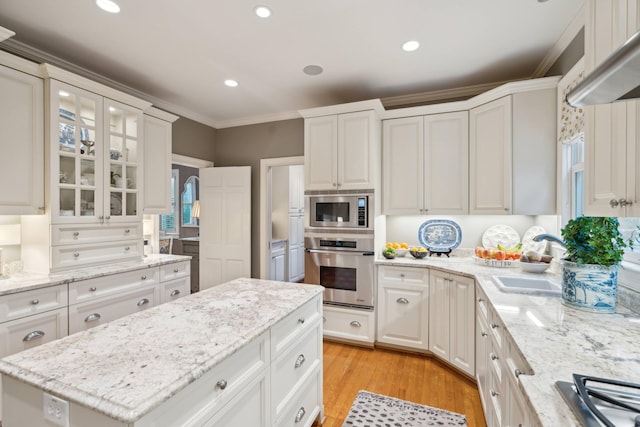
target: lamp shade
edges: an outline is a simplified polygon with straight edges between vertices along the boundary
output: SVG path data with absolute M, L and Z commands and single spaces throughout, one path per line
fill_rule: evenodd
M 21 228 L 20 224 L 8 224 L 6 225 L 0 225 L 0 245 L 8 246 L 9 245 L 21 245 Z
M 200 216 L 200 204 L 199 200 L 195 200 L 192 207 L 191 213 L 191 217 L 194 218 L 199 218 Z

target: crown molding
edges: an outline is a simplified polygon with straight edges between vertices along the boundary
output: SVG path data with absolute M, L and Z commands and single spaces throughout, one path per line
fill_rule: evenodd
M 424 103 L 432 103 L 430 102 L 452 99 L 469 98 L 495 88 L 503 84 L 508 83 L 508 81 L 503 81 L 499 82 L 495 82 L 448 89 L 424 92 L 406 95 L 388 97 L 382 98 L 382 102 L 385 107 L 399 107 L 403 105 L 408 105 Z
M 144 110 L 144 114 L 150 116 L 172 123 L 176 121 L 180 117 L 162 110 L 152 106 Z
M 531 78 L 536 78 L 543 77 L 546 73 L 553 65 L 570 44 L 585 24 L 585 6 L 583 5 L 577 14 L 569 24 L 563 33 L 551 49 L 549 50 L 532 75 Z
M 374 110 L 378 115 L 382 116 L 385 110 L 380 99 L 373 99 L 371 100 L 353 102 L 330 106 L 299 110 L 299 113 L 302 117 L 307 118 L 352 112 Z
M 218 121 L 215 127 L 217 129 L 236 127 L 279 121 L 302 118 L 301 117 L 300 113 L 296 111 L 277 113 L 266 115 L 256 116 L 238 119 L 223 121 Z
M 2 42 L 14 36 L 15 34 L 15 32 L 0 26 L 0 42 Z

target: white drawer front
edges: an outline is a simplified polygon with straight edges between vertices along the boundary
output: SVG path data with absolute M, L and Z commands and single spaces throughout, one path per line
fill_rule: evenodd
M 315 328 L 311 330 L 292 346 L 280 357 L 276 361 L 272 363 L 272 377 L 274 380 L 272 383 L 272 412 L 276 418 L 279 416 L 288 402 L 296 396 L 300 391 L 304 379 L 308 378 L 310 372 L 315 369 L 319 369 L 321 365 L 320 359 L 322 351 L 322 341 L 320 324 L 318 321 Z
M 130 241 L 125 241 L 94 243 L 90 244 L 53 246 L 51 249 L 51 261 L 53 270 L 63 270 L 95 264 L 105 263 L 111 261 L 139 258 L 143 256 L 143 244 L 142 240 L 134 240 Z
M 98 278 L 69 283 L 69 305 L 95 300 L 114 295 L 118 295 L 131 290 L 158 284 L 158 280 L 159 272 L 157 267 L 152 267 L 127 272 L 109 275 Z
M 387 266 L 379 266 L 378 274 L 379 274 L 378 280 L 393 283 L 413 284 L 422 285 L 428 285 L 428 269 L 424 268 L 397 267 Z
M 67 285 L 58 285 L 50 287 L 28 291 L 5 295 L 0 298 L 0 322 L 4 322 L 39 313 L 67 306 L 68 296 Z
M 190 294 L 190 277 L 182 277 L 184 278 L 177 279 L 170 281 L 161 283 L 161 303 L 169 302 L 188 295 Z
M 135 291 L 111 297 L 96 300 L 70 306 L 69 309 L 69 330 L 70 334 L 85 330 L 98 325 L 103 324 L 130 314 L 158 305 L 159 299 L 157 285 L 145 287 Z
M 304 385 L 287 406 L 280 417 L 276 418 L 278 421 L 274 424 L 279 427 L 310 427 L 314 422 L 319 413 L 321 404 L 321 394 L 320 390 L 322 378 L 319 367 L 308 379 Z
M 178 279 L 178 278 L 190 276 L 190 261 L 183 261 L 185 262 L 173 263 L 160 266 L 160 281 L 162 282 L 170 280 Z
M 52 240 L 52 245 L 71 245 L 96 242 L 117 241 L 125 240 L 142 239 L 142 223 L 130 223 L 128 224 L 55 224 L 51 226 Z
M 369 344 L 373 344 L 375 336 L 375 324 L 373 311 L 363 311 L 334 307 L 329 307 L 325 306 L 323 314 L 324 328 L 323 333 L 325 337 L 341 339 L 341 340 L 354 341 Z
M 0 357 L 4 357 L 63 337 L 67 335 L 68 323 L 67 310 L 65 307 L 0 324 Z
M 271 353 L 273 358 L 277 358 L 286 348 L 290 344 L 311 328 L 316 320 L 320 319 L 322 311 L 322 302 L 321 297 L 319 294 L 317 297 L 301 306 L 295 311 L 272 327 L 271 332 Z

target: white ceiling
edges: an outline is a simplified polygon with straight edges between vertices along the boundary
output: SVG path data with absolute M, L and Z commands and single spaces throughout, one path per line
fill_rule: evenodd
M 178 114 L 218 127 L 298 116 L 296 110 L 375 98 L 384 98 L 527 78 L 545 71 L 555 57 L 550 55 L 581 10 L 584 0 L 361 0 L 146 0 L 117 0 L 121 7 L 120 14 L 108 14 L 97 8 L 92 0 L 0 0 L 0 25 L 17 33 L 11 40 L 31 46 L 148 94 L 156 105 Z M 258 4 L 266 4 L 274 10 L 270 19 L 260 19 L 252 12 Z M 324 73 L 315 77 L 304 74 L 301 69 L 310 64 L 322 65 Z M 401 50 L 401 45 L 407 40 L 418 40 L 422 46 L 416 51 L 408 53 Z M 229 78 L 239 80 L 239 87 L 227 88 L 222 82 Z

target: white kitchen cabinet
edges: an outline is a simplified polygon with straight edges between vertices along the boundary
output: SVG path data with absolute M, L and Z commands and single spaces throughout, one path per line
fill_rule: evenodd
M 472 376 L 475 375 L 475 316 L 474 312 L 475 304 L 475 279 L 431 269 L 429 279 L 429 349 L 437 356 L 464 372 Z
M 294 282 L 301 281 L 304 277 L 304 214 L 289 215 L 289 250 L 288 266 L 289 270 L 288 275 L 288 281 Z
M 271 280 L 284 281 L 285 279 L 285 272 L 286 264 L 285 260 L 286 248 L 286 240 L 281 240 L 272 242 L 271 247 L 271 266 L 270 270 Z
M 585 107 L 585 214 L 596 216 L 640 216 L 640 127 L 640 103 L 634 100 Z M 585 75 L 590 72 L 640 28 L 640 0 L 589 0 L 586 7 L 585 32 Z
M 351 113 L 305 118 L 304 154 L 305 158 L 305 190 L 354 190 L 375 188 L 378 179 L 379 169 L 378 163 L 380 159 L 378 151 L 380 146 L 379 120 L 375 111 L 359 111 Z
M 162 214 L 171 212 L 171 185 L 172 141 L 172 124 L 178 117 L 152 107 L 144 112 L 144 141 L 143 162 L 144 166 L 143 177 L 143 214 Z
M 429 270 L 425 268 L 378 266 L 378 305 L 377 342 L 396 346 L 405 347 L 425 352 L 429 350 Z
M 472 108 L 469 112 L 469 214 L 506 214 L 535 215 L 556 213 L 556 154 L 557 150 L 556 135 L 556 92 L 557 78 L 531 80 L 528 87 L 521 87 L 515 92 Z
M 16 61 L 10 55 L 0 52 L 0 121 L 0 149 L 3 154 L 0 158 L 0 182 L 4 183 L 0 196 L 0 215 L 31 215 L 44 213 L 44 103 L 44 84 L 43 79 L 1 64 L 12 64 Z
M 383 125 L 383 213 L 391 214 L 468 214 L 468 205 L 469 172 L 468 165 L 469 140 L 468 127 L 468 111 L 457 112 L 384 120 Z
M 323 336 L 328 339 L 359 344 L 371 347 L 373 347 L 375 338 L 375 312 L 372 310 L 366 310 L 340 307 L 332 305 L 324 305 L 323 310 Z
M 300 214 L 304 212 L 304 165 L 293 165 L 289 167 L 289 214 L 292 215 Z

